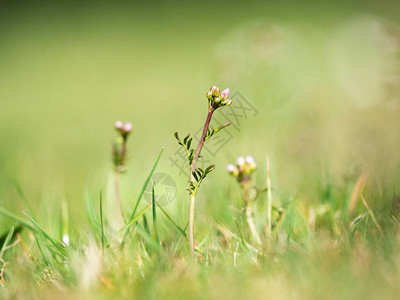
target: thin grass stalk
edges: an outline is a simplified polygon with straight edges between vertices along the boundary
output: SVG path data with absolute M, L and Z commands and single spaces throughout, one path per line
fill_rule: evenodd
M 105 237 L 104 232 L 103 212 L 103 203 L 102 192 L 100 192 L 100 204 L 99 202 L 100 217 L 101 235 L 102 253 L 104 256 Z
M 122 213 L 122 207 L 120 197 L 120 175 L 118 171 L 116 171 L 114 177 L 114 182 L 115 196 L 116 208 L 117 212 L 117 216 L 118 222 L 120 227 L 124 226 L 124 221 Z
M 132 212 L 129 220 L 127 224 L 134 224 L 131 222 L 135 219 L 135 215 L 145 190 L 155 170 L 161 157 L 164 150 L 164 146 L 163 146 L 151 170 L 148 176 L 145 181 L 140 193 L 138 197 L 134 208 Z M 120 246 L 124 245 L 126 239 L 129 233 L 129 230 L 127 230 L 124 235 Z M 127 226 L 125 224 L 123 228 L 127 229 L 131 226 Z
M 157 220 L 156 209 L 155 196 L 154 183 L 153 181 L 152 188 L 152 210 L 153 224 L 153 228 L 156 242 L 158 243 L 156 244 L 160 244 L 160 241 L 157 226 Z
M 252 238 L 259 244 L 261 244 L 261 240 L 256 228 L 252 215 L 252 212 L 251 207 L 249 204 L 249 198 L 248 183 L 246 182 L 247 183 L 243 184 L 244 197 L 245 209 L 246 220 L 249 227 Z
M 373 222 L 377 228 L 379 232 L 383 237 L 384 235 L 383 231 L 376 218 L 374 213 L 373 212 L 370 208 L 365 199 L 363 195 L 361 193 L 361 199 L 364 206 L 367 210 Z
M 269 244 L 271 240 L 272 230 L 272 190 L 271 185 L 270 166 L 269 157 L 268 152 L 266 156 L 267 174 L 267 196 L 268 200 L 267 207 L 267 234 L 268 242 Z

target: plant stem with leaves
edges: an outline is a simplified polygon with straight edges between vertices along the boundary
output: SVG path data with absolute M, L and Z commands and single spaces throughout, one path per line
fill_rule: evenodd
M 249 194 L 249 184 L 248 180 L 241 182 L 241 184 L 243 191 L 244 209 L 245 211 L 246 219 L 251 235 L 255 241 L 259 244 L 261 244 L 261 242 L 260 237 L 258 233 L 253 219 L 251 206 Z
M 198 159 L 205 142 L 205 137 L 209 127 L 214 110 L 212 106 L 209 105 L 209 109 L 203 130 L 202 135 L 195 153 L 191 167 L 190 171 L 191 175 L 190 181 L 194 182 L 195 178 L 193 174 L 196 170 Z M 191 252 L 192 256 L 194 253 L 194 228 L 195 206 L 195 200 L 197 193 L 198 187 L 194 192 L 190 194 L 190 203 L 188 233 L 189 240 Z
M 219 131 L 231 124 L 229 123 L 225 124 L 215 129 L 210 129 L 210 124 L 212 116 L 216 109 L 222 106 L 228 106 L 233 102 L 229 97 L 229 89 L 220 92 L 219 88 L 214 85 L 206 95 L 208 102 L 208 112 L 199 143 L 195 152 L 191 145 L 193 138 L 192 139 L 189 133 L 182 141 L 179 137 L 177 132 L 175 133 L 175 137 L 180 145 L 186 150 L 190 170 L 189 191 L 190 195 L 189 212 L 189 216 L 188 235 L 191 255 L 194 256 L 195 251 L 194 236 L 195 205 L 197 193 L 201 183 L 208 174 L 215 169 L 215 165 L 211 165 L 204 170 L 197 167 L 198 160 L 200 156 L 203 147 L 206 141 Z
M 122 226 L 125 224 L 122 212 L 122 209 L 120 197 L 120 176 L 125 170 L 125 164 L 127 156 L 127 139 L 129 135 L 132 130 L 132 126 L 129 122 L 124 124 L 118 120 L 115 124 L 116 129 L 120 135 L 117 139 L 116 143 L 114 144 L 113 151 L 113 160 L 115 169 L 114 178 L 114 182 L 115 198 L 117 214 L 118 221 L 120 226 Z
M 261 244 L 261 240 L 256 228 L 253 217 L 251 206 L 257 196 L 251 200 L 249 191 L 251 176 L 257 167 L 252 156 L 248 156 L 245 158 L 240 156 L 237 160 L 237 165 L 235 166 L 231 164 L 227 165 L 227 169 L 230 174 L 235 177 L 238 182 L 243 190 L 243 200 L 244 204 L 243 208 L 245 216 L 251 235 L 255 241 L 259 244 Z

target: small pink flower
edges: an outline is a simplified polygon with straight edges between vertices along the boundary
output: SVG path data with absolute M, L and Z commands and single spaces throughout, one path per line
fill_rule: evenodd
M 228 166 L 227 164 L 227 170 L 229 173 L 233 173 L 236 169 L 236 168 L 233 164 L 229 164 Z
M 115 127 L 117 130 L 121 130 L 123 128 L 124 124 L 120 121 L 116 121 L 115 123 Z
M 252 164 L 254 162 L 254 158 L 251 156 L 246 156 L 245 161 L 247 162 L 245 163 Z
M 243 158 L 242 156 L 238 158 L 237 161 L 237 165 L 241 167 L 242 166 L 246 163 L 245 162 L 244 156 Z
M 220 97 L 222 100 L 226 100 L 229 96 L 229 88 L 225 89 L 225 90 L 221 92 Z
M 220 89 L 217 87 L 213 87 L 213 96 L 215 97 L 219 97 L 220 93 Z
M 123 127 L 123 129 L 125 133 L 129 133 L 132 129 L 132 124 L 129 122 L 127 122 Z

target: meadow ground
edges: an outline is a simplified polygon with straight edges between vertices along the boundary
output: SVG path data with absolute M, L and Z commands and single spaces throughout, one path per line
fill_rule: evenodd
M 400 274 L 400 33 L 399 4 L 394 2 L 374 3 L 366 1 L 326 3 L 310 1 L 302 3 L 189 3 L 173 2 L 140 4 L 136 3 L 16 3 L 0 4 L 0 299 L 119 299 L 123 298 L 258 299 L 398 299 Z M 199 136 L 207 114 L 206 93 L 213 84 L 231 90 L 232 106 L 215 111 L 213 127 L 229 121 L 233 124 L 210 139 L 198 163 L 203 168 L 215 163 L 216 169 L 204 180 L 197 196 L 195 225 L 196 257 L 191 259 L 187 237 L 189 202 L 187 166 L 173 134 Z M 226 170 L 226 166 L 247 155 L 253 156 L 257 165 L 250 184 L 260 190 L 252 206 L 255 229 L 260 241 L 252 235 L 243 212 L 243 189 Z M 118 135 L 114 127 L 115 120 L 132 122 L 133 130 L 127 141 L 126 172 L 120 176 L 119 194 L 126 225 L 121 229 L 116 205 L 112 146 Z M 269 158 L 271 190 L 267 191 L 267 153 Z M 268 201 L 272 201 L 271 220 L 268 213 Z M 250 197 L 255 197 L 255 189 L 250 188 Z M 154 180 L 154 202 L 151 187 Z

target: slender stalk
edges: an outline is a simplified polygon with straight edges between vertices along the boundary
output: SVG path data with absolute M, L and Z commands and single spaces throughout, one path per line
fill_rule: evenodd
M 154 187 L 154 183 L 153 181 L 152 188 L 152 212 L 153 222 L 153 226 L 155 237 L 157 244 L 160 244 L 160 241 L 157 228 L 156 205 L 155 194 Z
M 252 216 L 251 206 L 247 205 L 246 206 L 246 217 L 249 228 L 254 239 L 258 244 L 261 244 L 261 241 L 256 229 L 255 223 L 254 222 Z
M 259 244 L 261 244 L 261 241 L 256 229 L 256 227 L 253 219 L 252 216 L 251 206 L 249 204 L 249 199 L 248 182 L 244 182 L 243 187 L 244 193 L 245 211 L 247 223 L 249 227 L 251 234 L 254 240 Z
M 67 204 L 65 200 L 64 199 L 61 203 L 62 219 L 62 241 L 67 245 L 69 245 L 69 226 L 68 213 L 68 209 Z
M 190 251 L 192 256 L 194 256 L 194 225 L 195 207 L 195 195 L 191 193 L 190 198 L 189 217 L 189 226 L 188 235 L 190 247 Z
M 190 180 L 193 181 L 195 180 L 193 173 L 196 169 L 197 163 L 202 149 L 204 145 L 206 133 L 207 133 L 214 110 L 213 106 L 209 106 L 208 114 L 205 122 L 201 138 L 198 145 L 194 155 L 190 170 L 191 172 L 191 176 Z M 189 220 L 188 237 L 189 238 L 190 250 L 192 257 L 193 257 L 195 253 L 194 240 L 194 228 L 195 206 L 195 202 L 197 191 L 192 192 L 190 195 Z
M 272 196 L 271 185 L 270 168 L 269 157 L 267 153 L 266 157 L 267 171 L 267 193 L 268 197 L 267 220 L 267 232 L 268 242 L 270 242 L 272 230 Z
M 361 199 L 363 204 L 367 210 L 371 217 L 371 218 L 378 230 L 381 235 L 384 236 L 384 235 L 383 231 L 381 227 L 377 221 L 377 220 L 374 213 L 373 212 L 370 208 L 365 199 L 363 195 L 361 193 Z
M 102 192 L 100 192 L 100 217 L 101 233 L 101 237 L 102 251 L 102 255 L 104 255 L 104 246 L 105 240 L 104 231 L 103 214 L 103 203 Z
M 117 213 L 118 222 L 121 227 L 125 224 L 122 212 L 122 207 L 120 197 L 120 176 L 124 169 L 124 165 L 126 157 L 127 147 L 127 134 L 123 135 L 123 141 L 121 147 L 120 157 L 120 161 L 118 167 L 116 168 L 114 180 L 115 192 L 115 197 Z
M 200 155 L 200 153 L 204 145 L 205 140 L 205 136 L 209 127 L 211 120 L 211 118 L 214 112 L 214 108 L 213 107 L 209 107 L 208 115 L 207 116 L 203 130 L 202 135 L 197 148 L 194 155 L 193 161 L 191 167 L 191 177 L 193 177 L 192 179 L 194 179 L 193 175 L 192 173 L 196 168 L 197 162 Z
M 164 146 L 163 146 L 151 170 L 148 176 L 145 181 L 140 193 L 138 197 L 134 208 L 127 223 L 128 224 L 130 224 L 136 217 L 136 212 L 138 208 L 146 188 L 156 168 L 164 150 Z M 126 230 L 122 240 L 121 246 L 125 244 L 125 241 L 129 233 L 129 231 L 130 226 L 123 225 L 125 229 L 125 226 L 128 230 Z
M 121 148 L 121 155 L 120 153 L 121 158 L 120 165 L 118 169 L 119 174 L 120 173 L 123 171 L 123 167 L 125 163 L 127 148 L 127 136 L 126 134 L 123 138 L 123 140 Z
M 119 183 L 120 175 L 118 171 L 115 172 L 114 181 L 115 196 L 117 215 L 118 221 L 120 226 L 122 227 L 124 224 L 124 222 L 122 214 L 122 208 L 120 198 Z

